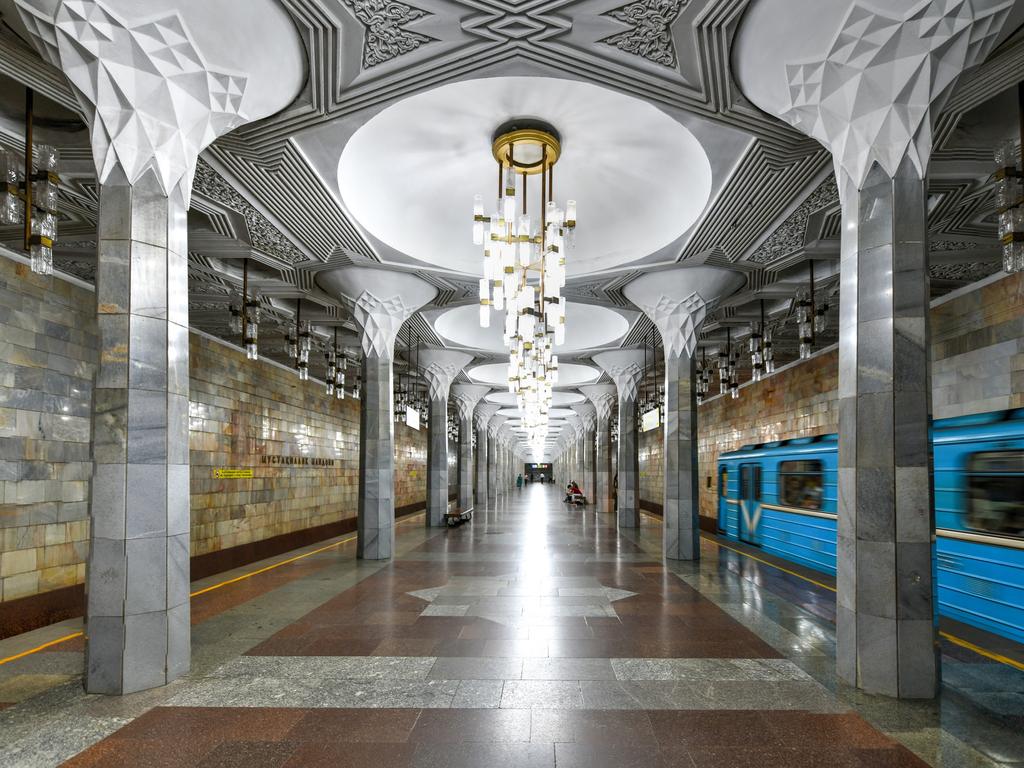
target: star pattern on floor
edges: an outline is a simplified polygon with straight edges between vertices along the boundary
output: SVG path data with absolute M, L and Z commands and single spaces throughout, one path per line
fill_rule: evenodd
M 531 579 L 514 574 L 494 577 L 453 577 L 444 586 L 406 592 L 411 596 L 428 602 L 420 616 L 443 616 L 478 617 L 510 627 L 528 626 L 550 619 L 570 617 L 595 618 L 601 617 L 620 618 L 612 603 L 635 596 L 639 593 L 603 585 L 594 577 L 550 577 Z

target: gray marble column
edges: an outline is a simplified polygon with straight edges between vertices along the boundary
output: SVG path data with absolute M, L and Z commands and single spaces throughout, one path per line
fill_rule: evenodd
M 639 457 L 638 426 L 636 408 L 639 381 L 641 376 L 644 357 L 642 350 L 629 350 L 616 350 L 595 355 L 593 359 L 614 381 L 618 392 L 619 432 L 617 471 L 618 480 L 617 503 L 617 521 L 619 528 L 639 527 Z
M 393 550 L 395 510 L 394 479 L 393 362 L 395 341 L 404 321 L 437 294 L 434 287 L 411 274 L 392 272 L 381 269 L 351 266 L 320 273 L 316 278 L 322 289 L 337 296 L 351 313 L 359 329 L 363 357 L 360 426 L 360 459 L 357 524 L 357 556 L 364 559 L 378 560 L 391 558 Z
M 580 482 L 591 504 L 595 504 L 597 499 L 596 465 L 595 460 L 595 434 L 597 418 L 597 412 L 592 403 L 585 402 L 571 406 L 579 417 L 583 432 L 582 439 L 582 470 Z
M 127 693 L 162 685 L 188 672 L 190 660 L 189 575 L 188 295 L 186 205 L 177 190 L 169 198 L 152 172 L 132 184 L 108 182 L 101 187 L 98 236 L 97 295 L 100 361 L 96 376 L 93 421 L 94 469 L 90 510 L 92 525 L 87 572 L 87 619 L 86 690 L 95 693 Z
M 663 551 L 666 559 L 695 560 L 700 556 L 697 414 L 694 360 L 700 331 L 708 311 L 721 299 L 734 293 L 744 285 L 745 279 L 741 274 L 722 268 L 703 266 L 691 266 L 645 274 L 624 287 L 624 295 L 646 314 L 659 329 L 665 358 L 665 405 L 663 417 L 663 464 L 664 486 L 663 522 Z
M 466 512 L 474 509 L 474 456 L 473 445 L 474 411 L 480 400 L 490 391 L 489 387 L 481 385 L 457 384 L 451 390 L 458 408 L 460 424 L 459 435 L 459 495 L 458 502 L 460 511 Z
M 471 355 L 447 349 L 424 349 L 416 356 L 428 385 L 429 409 L 429 424 L 427 462 L 427 506 L 425 520 L 427 527 L 438 527 L 446 524 L 445 516 L 448 510 L 449 496 L 448 435 L 448 398 L 451 382 L 473 359 Z
M 121 4 L 117 14 L 95 5 L 17 0 L 16 9 L 43 59 L 66 76 L 88 128 L 99 193 L 96 286 L 99 358 L 94 389 L 89 553 L 86 566 L 85 687 L 88 693 L 124 694 L 163 685 L 185 674 L 190 668 L 189 543 L 190 529 L 188 275 L 187 213 L 196 161 L 207 145 L 233 128 L 282 108 L 295 97 L 300 84 L 290 88 L 290 56 L 299 42 L 294 31 L 277 28 L 270 18 L 265 31 L 281 42 L 280 79 L 253 114 L 253 93 L 270 85 L 257 75 L 243 75 L 254 60 L 228 43 L 201 51 L 188 28 L 204 22 L 204 8 L 156 11 Z M 170 44 L 151 32 L 154 24 L 182 31 Z M 230 74 L 217 65 L 231 59 Z M 179 95 L 172 104 L 169 89 Z
M 934 555 L 934 512 L 930 443 L 931 395 L 929 361 L 929 305 L 926 184 L 907 161 L 894 178 L 875 165 L 861 190 L 849 185 L 844 193 L 844 224 L 841 266 L 839 392 L 839 499 L 837 601 L 837 671 L 844 680 L 868 691 L 903 697 L 932 697 L 937 690 L 939 662 L 936 629 Z
M 664 433 L 664 457 L 663 551 L 665 558 L 680 560 L 698 560 L 700 556 L 697 424 L 697 410 L 695 380 L 696 367 L 694 359 L 687 354 L 666 358 Z
M 501 407 L 491 403 L 481 403 L 476 409 L 474 415 L 474 422 L 477 438 L 476 484 L 475 501 L 476 507 L 481 509 L 486 508 L 489 499 L 488 480 L 488 470 L 491 460 L 489 449 L 489 421 Z
M 500 454 L 500 443 L 497 438 L 500 427 L 508 418 L 504 416 L 493 415 L 489 421 L 487 431 L 488 442 L 487 485 L 487 496 L 488 504 L 493 508 L 496 504 L 498 498 L 500 481 L 499 476 Z
M 393 407 L 393 370 L 391 358 L 364 354 L 361 367 L 362 388 L 360 402 L 359 477 L 357 525 L 357 556 L 366 559 L 387 559 L 392 556 L 394 531 L 394 430 Z
M 611 513 L 613 509 L 613 490 L 612 447 L 610 437 L 611 419 L 611 411 L 616 395 L 616 387 L 610 383 L 582 387 L 580 391 L 585 394 L 596 409 L 595 436 L 595 500 L 597 513 Z
M 818 35 L 813 48 L 782 46 L 764 32 L 770 20 L 789 9 L 785 0 L 761 0 L 744 19 L 738 36 L 736 64 L 747 98 L 819 141 L 832 152 L 843 210 L 840 277 L 839 410 L 839 496 L 837 574 L 837 672 L 842 679 L 868 692 L 904 698 L 931 698 L 938 691 L 939 665 L 936 638 L 933 489 L 930 469 L 929 294 L 926 178 L 932 149 L 934 116 L 943 109 L 962 72 L 984 61 L 999 41 L 1015 4 L 994 2 L 865 5 L 852 15 L 839 3 L 832 9 L 823 4 L 816 20 Z M 870 46 L 851 46 L 849 40 L 867 28 L 875 30 Z

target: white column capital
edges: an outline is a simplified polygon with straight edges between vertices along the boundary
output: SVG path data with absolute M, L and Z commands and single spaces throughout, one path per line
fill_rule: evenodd
M 939 0 L 835 3 L 818 13 L 816 34 L 803 37 L 827 41 L 822 47 L 810 49 L 806 40 L 796 56 L 790 46 L 780 46 L 768 21 L 778 13 L 798 13 L 788 0 L 755 3 L 742 23 L 735 44 L 738 78 L 746 96 L 763 108 L 824 145 L 833 155 L 838 179 L 848 178 L 858 189 L 862 189 L 875 162 L 892 178 L 908 159 L 920 179 L 925 178 L 932 149 L 933 114 L 943 108 L 962 72 L 982 62 L 993 48 L 1014 5 L 1013 0 Z
M 457 405 L 461 419 L 472 419 L 474 415 L 474 410 L 481 399 L 491 391 L 491 387 L 484 385 L 462 384 L 457 384 L 452 387 L 452 393 Z
M 723 298 L 739 290 L 746 281 L 742 274 L 720 267 L 698 266 L 646 273 L 624 287 L 623 294 L 652 320 L 661 335 L 666 358 L 673 359 L 685 355 L 691 358 L 695 353 L 701 328 L 708 312 Z
M 486 402 L 477 406 L 474 415 L 474 423 L 475 427 L 478 431 L 483 430 L 487 430 L 491 418 L 501 409 L 500 405 Z
M 232 42 L 226 34 L 215 47 L 202 32 L 203 25 L 216 23 L 217 16 L 200 4 L 178 10 L 155 10 L 150 3 L 138 3 L 137 10 L 104 0 L 15 0 L 20 15 L 43 58 L 66 74 L 89 126 L 98 182 L 133 185 L 150 170 L 166 196 L 178 191 L 187 208 L 198 155 L 216 139 L 241 125 L 281 110 L 296 97 L 304 79 L 304 49 L 293 25 L 280 9 L 263 0 L 236 9 L 266 15 L 266 35 L 260 39 Z M 256 57 L 272 43 L 276 52 L 273 68 L 260 67 Z
M 366 357 L 393 360 L 395 340 L 404 322 L 421 307 L 433 300 L 437 293 L 436 288 L 412 274 L 374 268 L 350 266 L 318 273 L 316 280 L 320 287 L 339 298 L 352 315 L 360 330 L 362 351 Z
M 639 382 L 643 373 L 644 354 L 642 350 L 634 349 L 624 349 L 601 353 L 593 357 L 593 361 L 603 369 L 613 380 L 617 389 L 620 402 L 633 401 L 637 398 Z
M 493 439 L 497 438 L 499 431 L 503 425 L 509 418 L 505 416 L 500 416 L 495 414 L 490 417 L 487 428 L 489 437 Z
M 610 417 L 617 393 L 615 385 L 609 384 L 597 384 L 580 387 L 580 390 L 595 407 L 598 419 L 602 421 L 607 421 Z
M 421 350 L 416 357 L 428 385 L 429 398 L 434 401 L 447 401 L 452 381 L 473 359 L 472 355 L 452 350 L 430 348 Z
M 587 432 L 593 432 L 596 426 L 597 414 L 597 409 L 591 402 L 585 402 L 572 405 L 571 407 L 576 413 Z

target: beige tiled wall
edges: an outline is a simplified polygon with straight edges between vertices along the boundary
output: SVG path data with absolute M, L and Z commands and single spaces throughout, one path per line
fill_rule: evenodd
M 27 267 L 0 255 L 0 602 L 83 583 L 89 538 L 88 503 L 91 462 L 89 453 L 92 383 L 97 348 L 94 292 L 59 279 L 34 276 Z M 357 511 L 359 401 L 327 398 L 320 384 L 299 382 L 294 373 L 265 362 L 251 363 L 240 351 L 194 332 L 190 338 L 191 371 L 190 420 L 192 555 L 203 554 L 355 516 Z M 398 506 L 425 503 L 426 434 L 396 424 L 396 495 Z M 332 466 L 262 463 L 263 455 L 333 460 Z M 213 472 L 217 469 L 253 469 L 253 479 L 217 479 Z M 452 490 L 457 483 L 452 463 Z
M 664 497 L 664 467 L 663 458 L 664 446 L 663 427 L 643 432 L 639 436 L 639 459 L 640 469 L 639 492 L 641 501 L 661 507 Z
M 88 543 L 88 490 L 91 471 L 90 450 L 92 383 L 96 360 L 95 305 L 92 292 L 61 280 L 34 275 L 27 266 L 0 256 L 0 600 L 7 601 L 82 582 Z
M 425 504 L 427 474 L 426 470 L 427 446 L 427 432 L 425 427 L 415 431 L 404 423 L 395 423 L 395 505 L 397 509 L 420 503 Z
M 299 381 L 295 373 L 267 363 L 251 363 L 242 352 L 193 333 L 190 338 L 190 432 L 192 555 L 199 555 L 353 517 L 357 511 L 359 402 L 350 398 L 343 400 L 327 397 L 320 383 Z M 253 469 L 253 479 L 218 479 L 213 474 L 218 469 Z M 263 463 L 273 457 L 310 461 L 306 464 Z

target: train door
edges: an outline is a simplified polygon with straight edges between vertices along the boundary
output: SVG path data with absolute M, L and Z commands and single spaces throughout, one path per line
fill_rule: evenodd
M 760 547 L 761 489 L 761 466 L 757 464 L 741 464 L 740 469 L 740 507 L 738 536 L 740 540 Z
M 720 533 L 726 533 L 728 529 L 728 468 L 724 465 L 719 466 L 718 487 L 718 521 L 717 528 Z

